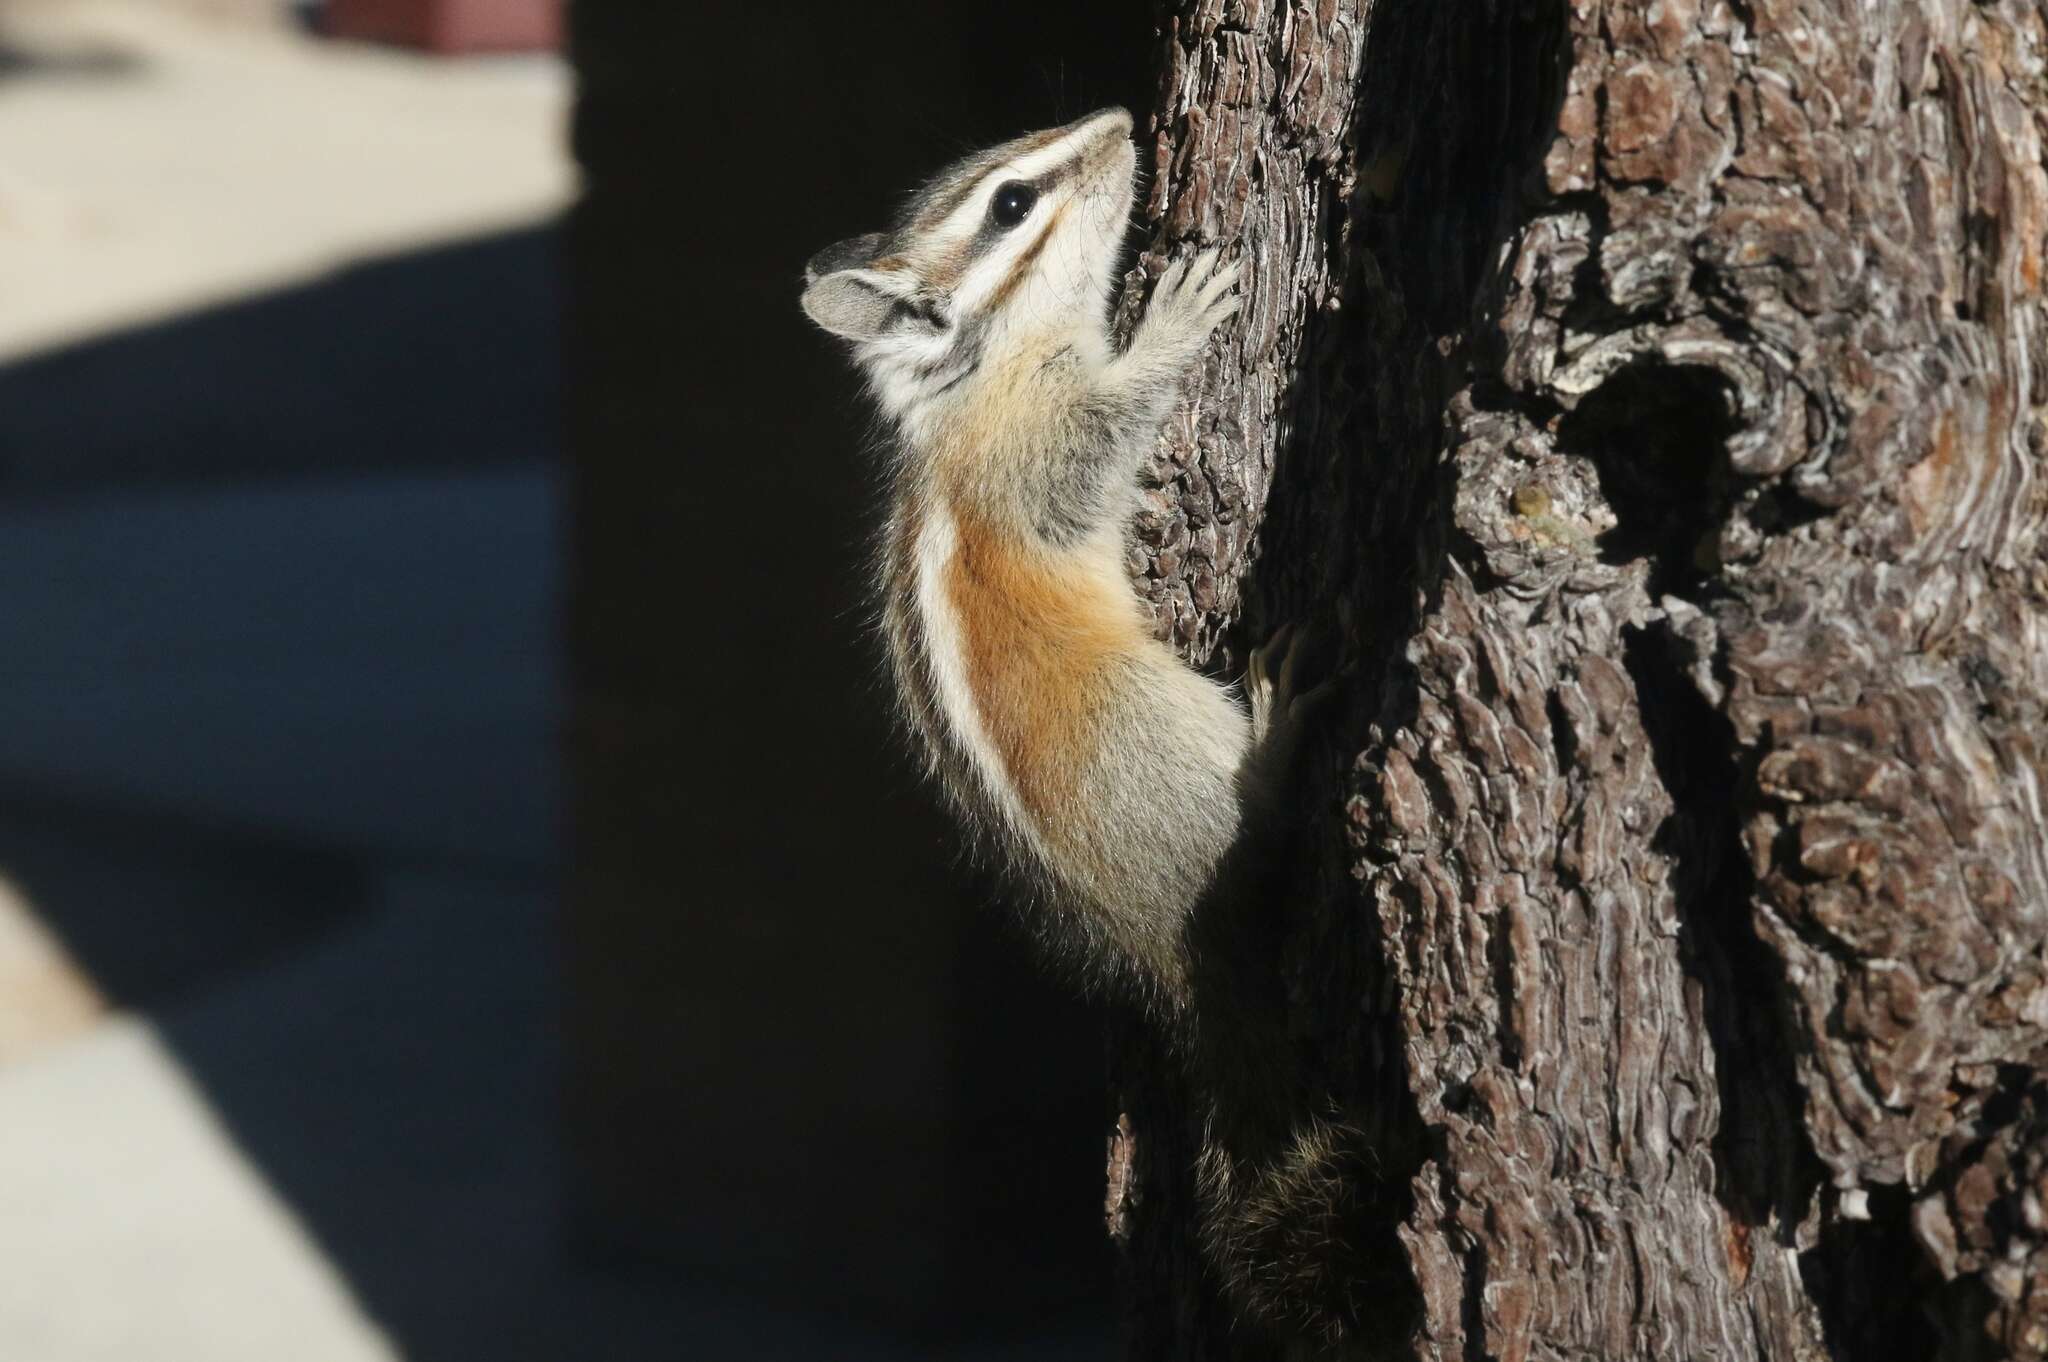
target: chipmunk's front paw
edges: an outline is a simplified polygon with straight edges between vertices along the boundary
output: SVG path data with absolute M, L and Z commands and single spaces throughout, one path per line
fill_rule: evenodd
M 1315 625 L 1300 627 L 1289 624 L 1276 629 L 1265 644 L 1251 651 L 1245 687 L 1251 710 L 1253 741 L 1256 746 L 1283 745 L 1297 738 L 1310 719 L 1328 703 L 1350 671 L 1333 667 L 1334 641 L 1327 627 Z
M 1253 745 L 1263 745 L 1272 727 L 1276 713 L 1281 707 L 1281 680 L 1291 662 L 1290 648 L 1295 626 L 1283 625 L 1270 636 L 1266 643 L 1251 650 L 1244 689 L 1251 709 Z
M 1190 356 L 1199 351 L 1212 332 L 1239 309 L 1242 299 L 1233 290 L 1241 278 L 1242 268 L 1238 261 L 1222 262 L 1220 250 L 1212 247 L 1170 264 L 1155 286 L 1139 333 L 1143 342 L 1185 351 Z

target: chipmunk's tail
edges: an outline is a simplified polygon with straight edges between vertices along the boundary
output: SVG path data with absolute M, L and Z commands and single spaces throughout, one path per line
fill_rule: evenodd
M 1208 1124 L 1197 1166 L 1202 1248 L 1240 1316 L 1333 1346 L 1357 1339 L 1362 1312 L 1370 1308 L 1373 1274 L 1355 1250 L 1368 1189 L 1376 1185 L 1376 1166 L 1362 1131 L 1341 1121 L 1313 1116 L 1269 1149 L 1254 1152 L 1223 1136 L 1213 1118 Z

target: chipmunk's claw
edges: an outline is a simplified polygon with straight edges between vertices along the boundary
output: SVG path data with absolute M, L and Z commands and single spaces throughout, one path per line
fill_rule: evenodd
M 1327 626 L 1287 624 L 1278 627 L 1265 643 L 1250 653 L 1246 689 L 1251 706 L 1254 742 L 1263 744 L 1279 729 L 1298 730 L 1329 702 L 1352 673 L 1352 668 L 1330 670 L 1333 639 Z M 1309 675 L 1321 676 L 1312 684 L 1303 684 Z

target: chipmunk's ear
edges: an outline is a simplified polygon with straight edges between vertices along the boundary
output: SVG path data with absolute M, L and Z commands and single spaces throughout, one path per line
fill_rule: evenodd
M 837 242 L 814 254 L 807 263 L 805 269 L 805 282 L 807 287 L 816 283 L 825 276 L 840 271 L 865 268 L 879 256 L 884 239 L 883 233 L 870 233 Z
M 812 320 L 829 332 L 853 340 L 871 339 L 881 334 L 903 293 L 901 276 L 867 268 L 877 257 L 884 239 L 883 234 L 871 233 L 832 244 L 812 257 L 805 269 L 806 288 L 800 303 Z

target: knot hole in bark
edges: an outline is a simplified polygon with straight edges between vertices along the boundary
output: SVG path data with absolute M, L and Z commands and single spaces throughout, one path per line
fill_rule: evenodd
M 1644 357 L 1618 370 L 1559 422 L 1558 448 L 1587 458 L 1596 469 L 1603 494 L 1617 522 L 1595 541 L 1601 560 L 1620 567 L 1642 559 L 1649 561 L 1648 592 L 1653 601 L 1668 595 L 1690 597 L 1719 565 L 1720 531 L 1735 497 L 1735 477 L 1728 458 L 1728 444 L 1740 428 L 1729 384 L 1716 370 Z

